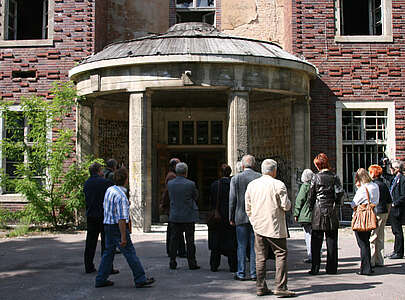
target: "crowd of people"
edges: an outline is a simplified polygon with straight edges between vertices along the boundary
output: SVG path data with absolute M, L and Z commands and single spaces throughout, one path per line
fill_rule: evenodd
M 250 280 L 256 282 L 256 295 L 261 296 L 273 294 L 282 297 L 293 297 L 295 292 L 288 290 L 287 245 L 288 232 L 286 214 L 292 207 L 285 184 L 277 178 L 277 161 L 266 158 L 261 165 L 261 174 L 255 171 L 255 157 L 246 154 L 237 165 L 237 173 L 232 177 L 232 168 L 225 163 L 220 166 L 220 177 L 210 186 L 210 203 L 211 211 L 208 217 L 208 245 L 210 252 L 210 270 L 217 273 L 222 256 L 227 257 L 230 272 L 234 273 L 234 279 L 241 281 Z M 146 276 L 131 240 L 129 208 L 130 204 L 126 187 L 128 183 L 128 172 L 124 167 L 117 169 L 116 160 L 109 160 L 103 173 L 101 164 L 95 163 L 89 167 L 90 176 L 83 187 L 86 200 L 87 232 L 84 260 L 86 273 L 97 272 L 93 262 L 98 238 L 101 234 L 102 257 L 95 283 L 96 288 L 113 285 L 112 281 L 108 280 L 109 275 L 120 273 L 112 266 L 117 247 L 125 257 L 133 273 L 136 288 L 150 287 L 156 280 Z M 309 169 L 304 170 L 301 177 L 302 184 L 296 198 L 293 213 L 294 219 L 304 228 L 307 257 L 304 262 L 311 263 L 309 275 L 319 275 L 321 266 L 321 250 L 324 238 L 327 246 L 326 274 L 338 273 L 338 230 L 339 226 L 338 211 L 344 193 L 339 177 L 333 172 L 326 154 L 320 153 L 314 158 L 315 174 Z M 377 227 L 370 231 L 355 231 L 356 240 L 360 250 L 360 275 L 371 275 L 376 267 L 384 267 L 384 229 L 389 215 L 393 233 L 395 237 L 394 253 L 388 257 L 393 259 L 404 258 L 404 245 L 401 221 L 405 202 L 405 180 L 402 162 L 395 161 L 389 164 L 392 175 L 379 165 L 371 165 L 367 171 L 361 167 L 355 174 L 356 193 L 351 203 L 353 209 L 368 202 L 374 206 L 377 219 Z M 188 165 L 173 157 L 169 162 L 169 171 L 166 177 L 166 188 L 162 196 L 161 210 L 169 215 L 167 230 L 166 244 L 170 270 L 177 268 L 176 257 L 186 257 L 190 270 L 198 270 L 194 238 L 195 223 L 199 221 L 198 192 L 195 182 L 188 178 Z M 276 268 L 273 292 L 268 287 L 266 281 L 266 261 L 270 258 L 274 259 Z

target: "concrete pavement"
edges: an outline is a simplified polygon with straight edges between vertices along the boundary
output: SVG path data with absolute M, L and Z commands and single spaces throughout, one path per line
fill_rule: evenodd
M 134 233 L 132 237 L 137 253 L 143 263 L 147 276 L 153 276 L 157 280 L 153 288 L 135 289 L 133 284 L 132 275 L 123 255 L 116 255 L 114 265 L 121 272 L 108 278 L 115 282 L 114 287 L 94 288 L 95 273 L 89 274 L 84 273 L 83 258 L 85 232 L 76 232 L 69 234 L 46 234 L 31 237 L 0 239 L 0 300 L 32 300 L 64 299 L 75 300 L 88 299 L 92 300 L 105 299 L 258 299 L 255 294 L 255 283 L 250 281 L 242 282 L 233 280 L 233 274 L 228 271 L 226 258 L 222 259 L 219 272 L 213 273 L 209 271 L 209 252 L 207 246 L 207 232 L 202 225 L 196 232 L 197 260 L 202 269 L 193 271 L 188 269 L 186 259 L 178 259 L 178 269 L 169 270 L 165 247 L 165 227 L 155 227 L 153 233 Z M 309 265 L 302 262 L 306 255 L 304 237 L 302 230 L 291 230 L 291 237 L 288 241 L 289 257 L 289 289 L 295 291 L 300 299 L 401 299 L 405 299 L 404 268 L 405 260 L 386 260 L 386 268 L 377 268 L 374 276 L 360 276 L 355 274 L 359 267 L 359 250 L 354 237 L 350 229 L 341 229 L 339 233 L 339 270 L 337 275 L 325 275 L 324 262 L 321 267 L 321 274 L 317 276 L 308 276 Z M 273 288 L 274 270 L 274 261 L 269 261 L 267 278 L 269 288 Z M 386 231 L 386 251 L 391 253 L 393 245 L 392 234 L 387 226 Z M 95 262 L 97 268 L 100 260 L 98 248 Z M 263 298 L 276 299 L 276 295 Z M 324 251 L 323 262 L 326 254 Z

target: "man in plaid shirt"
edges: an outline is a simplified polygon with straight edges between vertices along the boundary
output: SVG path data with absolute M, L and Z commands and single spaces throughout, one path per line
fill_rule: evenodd
M 121 168 L 114 173 L 115 185 L 107 189 L 104 199 L 104 226 L 106 242 L 106 249 L 103 254 L 95 284 L 95 288 L 114 285 L 112 281 L 108 280 L 114 257 L 115 246 L 119 248 L 125 257 L 132 271 L 136 288 L 148 287 L 155 282 L 154 278 L 147 278 L 141 263 L 137 255 L 131 240 L 128 224 L 129 222 L 129 202 L 126 193 L 125 187 L 128 183 L 128 172 L 125 168 Z

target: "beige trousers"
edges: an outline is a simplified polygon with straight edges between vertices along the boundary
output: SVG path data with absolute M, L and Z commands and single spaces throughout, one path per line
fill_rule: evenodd
M 286 238 L 272 238 L 259 235 L 255 233 L 255 241 L 256 263 L 256 269 L 257 277 L 256 284 L 257 292 L 259 293 L 269 291 L 266 282 L 266 258 L 269 246 L 272 249 L 275 255 L 275 265 L 276 265 L 275 282 L 274 283 L 276 290 L 287 290 L 287 242 Z
M 380 213 L 382 214 L 377 214 L 377 228 L 371 232 L 370 240 L 371 256 L 371 266 L 374 267 L 377 265 L 382 266 L 384 265 L 384 231 L 385 227 L 388 217 L 389 213 Z

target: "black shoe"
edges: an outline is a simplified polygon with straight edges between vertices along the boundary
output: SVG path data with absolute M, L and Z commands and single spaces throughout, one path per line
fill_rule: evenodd
M 244 278 L 242 278 L 238 276 L 235 274 L 234 276 L 234 280 L 242 281 L 246 281 L 246 279 Z
M 97 288 L 111 286 L 115 283 L 109 280 L 104 281 L 106 282 L 100 283 L 96 283 L 95 286 Z
M 112 275 L 118 274 L 119 272 L 120 271 L 116 269 L 112 269 L 110 273 Z
M 397 254 L 393 254 L 388 258 L 393 259 L 401 259 L 404 257 Z
M 177 267 L 177 262 L 175 260 L 171 260 L 169 264 L 170 269 L 176 269 Z
M 97 270 L 93 267 L 92 269 L 88 270 L 86 270 L 86 274 L 87 272 L 88 274 L 96 272 Z
M 258 291 L 256 295 L 259 296 L 264 296 L 271 295 L 273 294 L 271 290 L 268 290 L 264 291 Z
M 211 272 L 218 272 L 218 268 L 210 268 Z
M 371 276 L 372 275 L 372 271 L 371 273 L 364 273 L 360 271 L 356 272 L 357 275 Z
M 137 288 L 144 288 L 151 287 L 151 286 L 155 281 L 155 280 L 152 276 L 151 278 L 147 278 L 146 281 L 145 281 L 141 283 L 136 283 L 135 286 Z
M 195 270 L 200 269 L 200 266 L 196 265 L 193 265 L 189 266 L 190 271 L 191 270 Z

